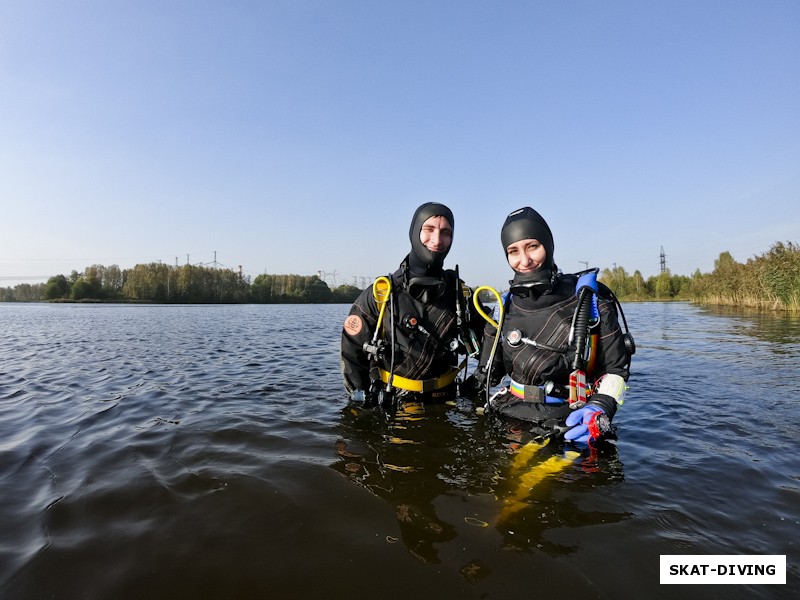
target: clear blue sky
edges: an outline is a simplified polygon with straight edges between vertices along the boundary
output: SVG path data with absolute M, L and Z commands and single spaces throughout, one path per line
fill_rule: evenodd
M 15 285 L 15 277 L 49 276 L 98 263 L 126 268 L 143 261 L 209 263 L 214 261 L 249 273 L 336 273 L 337 283 L 392 272 L 409 249 L 408 228 L 414 208 L 432 199 L 450 205 L 456 217 L 454 246 L 448 260 L 469 284 L 502 287 L 511 275 L 498 238 L 506 213 L 528 204 L 541 212 L 554 230 L 556 263 L 565 271 L 619 265 L 648 277 L 658 273 L 661 246 L 672 273 L 710 272 L 721 251 L 730 251 L 738 261 L 766 252 L 775 241 L 800 241 L 800 3 L 795 0 L 551 1 L 497 2 L 455 0 L 127 1 L 8 0 L 0 3 L 0 286 Z

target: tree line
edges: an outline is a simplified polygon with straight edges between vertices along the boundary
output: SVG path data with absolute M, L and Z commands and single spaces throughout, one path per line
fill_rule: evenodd
M 660 300 L 682 300 L 711 305 L 723 305 L 783 310 L 793 312 L 800 312 L 800 245 L 790 242 L 777 242 L 766 253 L 749 259 L 743 263 L 738 263 L 728 251 L 722 252 L 716 260 L 713 272 L 702 274 L 698 268 L 692 276 L 674 275 L 668 270 L 645 280 L 638 270 L 630 275 L 621 267 L 603 270 L 600 279 L 614 291 L 620 300 L 633 301 Z
M 69 277 L 58 275 L 41 284 L 21 284 L 11 288 L 0 288 L 0 301 L 34 302 L 39 301 L 116 301 L 170 303 L 352 303 L 362 290 L 354 286 L 344 285 L 332 289 L 317 276 L 260 274 L 252 280 L 233 270 L 190 265 L 172 266 L 160 263 L 149 263 L 122 270 L 117 266 L 92 265 L 81 274 L 73 270 Z M 600 280 L 612 289 L 622 301 L 661 301 L 678 300 L 709 304 L 764 308 L 800 312 L 800 244 L 777 242 L 765 253 L 738 264 L 728 251 L 720 253 L 711 273 L 702 274 L 699 269 L 691 276 L 675 275 L 668 270 L 645 279 L 638 270 L 629 275 L 623 267 L 602 270 Z
M 342 285 L 331 290 L 326 283 L 317 276 L 259 274 L 251 283 L 250 278 L 234 270 L 192 265 L 174 266 L 160 263 L 136 264 L 132 269 L 121 270 L 118 266 L 91 265 L 82 273 L 74 271 L 68 276 L 56 275 L 43 284 L 21 284 L 11 288 L 0 288 L 0 301 L 32 302 L 43 301 L 183 303 L 191 304 L 216 303 L 226 304 L 241 303 L 352 303 L 361 291 L 356 286 Z

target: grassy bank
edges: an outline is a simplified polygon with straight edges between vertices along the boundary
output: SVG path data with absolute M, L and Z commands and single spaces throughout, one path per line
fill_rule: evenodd
M 668 270 L 645 280 L 638 271 L 629 276 L 622 267 L 603 270 L 601 280 L 613 290 L 622 301 L 682 300 L 711 305 L 733 306 L 800 313 L 800 245 L 790 242 L 777 242 L 766 253 L 751 258 L 743 263 L 736 262 L 728 251 L 721 253 L 712 272 L 704 274 L 697 270 L 692 276 L 672 275 Z

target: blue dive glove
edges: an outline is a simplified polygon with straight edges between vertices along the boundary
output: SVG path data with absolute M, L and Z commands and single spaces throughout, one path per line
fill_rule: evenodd
M 595 441 L 611 430 L 610 423 L 610 419 L 604 410 L 599 406 L 592 404 L 588 404 L 582 408 L 574 411 L 566 418 L 565 425 L 570 428 L 564 435 L 565 440 L 580 443 L 589 444 Z

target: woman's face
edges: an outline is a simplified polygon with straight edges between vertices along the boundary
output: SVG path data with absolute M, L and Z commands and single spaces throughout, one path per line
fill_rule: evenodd
M 531 273 L 537 270 L 545 261 L 547 257 L 545 248 L 537 239 L 524 239 L 509 245 L 506 250 L 508 263 L 515 272 L 522 273 Z

